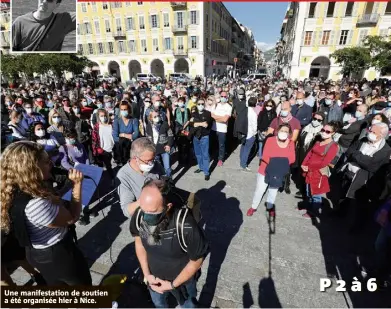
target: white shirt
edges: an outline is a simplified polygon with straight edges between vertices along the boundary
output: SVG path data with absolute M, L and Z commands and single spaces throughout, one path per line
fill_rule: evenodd
M 156 145 L 158 141 L 159 135 L 159 133 L 155 127 L 155 126 L 152 125 L 153 139 L 154 144 Z
M 379 148 L 382 141 L 382 139 L 375 143 L 365 143 L 361 146 L 360 151 L 363 155 L 372 156 Z
M 217 116 L 231 116 L 232 114 L 232 107 L 230 104 L 226 103 L 222 104 L 223 103 L 218 103 L 216 107 L 216 108 L 211 112 Z M 227 122 L 223 123 L 215 121 L 213 124 L 212 129 L 213 130 L 222 133 L 227 133 Z
M 254 109 L 254 108 L 249 107 L 248 110 L 248 128 L 247 139 L 248 139 L 256 135 L 257 133 L 257 115 Z
M 107 152 L 111 153 L 114 146 L 114 142 L 112 134 L 112 126 L 110 125 L 104 125 L 100 124 L 99 127 L 99 131 L 100 145 L 103 150 Z

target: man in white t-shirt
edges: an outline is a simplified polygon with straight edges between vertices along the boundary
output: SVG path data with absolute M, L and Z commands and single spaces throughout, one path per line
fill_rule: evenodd
M 232 106 L 228 103 L 228 97 L 227 92 L 221 92 L 220 99 L 220 103 L 217 104 L 216 107 L 212 113 L 212 118 L 216 121 L 213 125 L 212 130 L 216 131 L 216 134 L 218 138 L 219 147 L 218 162 L 218 166 L 223 166 L 223 161 L 225 157 L 225 145 L 227 130 L 227 125 L 228 121 L 232 114 Z

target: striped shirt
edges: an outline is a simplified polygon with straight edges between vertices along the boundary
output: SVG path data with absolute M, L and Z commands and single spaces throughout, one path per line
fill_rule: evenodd
M 41 249 L 50 247 L 62 240 L 65 236 L 68 230 L 68 227 L 53 228 L 47 227 L 52 223 L 56 217 L 59 211 L 59 206 L 54 204 L 47 200 L 42 198 L 34 198 L 29 201 L 26 207 L 25 212 L 27 220 L 27 227 L 31 242 L 33 247 L 37 249 Z

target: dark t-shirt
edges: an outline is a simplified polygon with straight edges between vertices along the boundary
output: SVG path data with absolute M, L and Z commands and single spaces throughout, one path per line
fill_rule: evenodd
M 278 133 L 277 130 L 279 126 L 280 125 L 284 123 L 280 118 L 281 117 L 278 117 L 274 118 L 269 127 L 274 129 L 273 135 L 276 136 L 277 136 Z M 294 132 L 296 130 L 300 130 L 301 128 L 301 126 L 299 120 L 294 117 L 292 117 L 292 118 L 288 123 L 291 127 L 292 133 Z M 288 137 L 291 138 L 292 136 L 292 134 L 291 135 Z
M 175 223 L 176 215 L 179 210 L 176 210 L 169 223 L 168 227 L 164 231 L 160 232 L 160 239 L 156 244 L 151 235 L 150 227 L 141 220 L 140 232 L 137 230 L 136 223 L 137 216 L 133 214 L 130 224 L 130 231 L 133 237 L 140 236 L 143 245 L 147 253 L 148 264 L 152 275 L 164 280 L 174 280 L 188 263 L 191 260 L 195 261 L 207 254 L 208 250 L 208 245 L 203 232 L 197 224 L 193 217 L 189 214 L 186 218 L 184 226 L 184 232 L 185 242 L 187 246 L 187 253 L 182 250 L 179 243 Z
M 17 17 L 12 25 L 12 41 L 13 51 L 31 51 L 34 46 L 45 30 L 46 27 L 49 23 L 52 17 L 51 16 L 43 20 L 38 20 L 33 16 L 33 12 Z M 64 12 L 62 13 L 56 13 L 56 19 L 40 45 L 38 51 L 61 51 L 62 46 L 65 36 L 70 32 L 76 29 L 76 12 Z

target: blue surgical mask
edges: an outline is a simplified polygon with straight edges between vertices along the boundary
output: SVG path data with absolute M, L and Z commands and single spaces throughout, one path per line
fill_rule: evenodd
M 332 104 L 332 100 L 330 99 L 326 99 L 325 102 L 326 105 L 331 105 Z
M 128 111 L 120 111 L 122 117 L 127 117 L 128 115 Z
M 378 110 L 374 109 L 372 110 L 372 114 L 378 114 L 382 113 L 382 110 Z
M 166 213 L 166 211 L 162 211 L 164 212 L 154 214 L 144 213 L 143 216 L 143 221 L 149 226 L 155 226 L 159 224 L 163 218 Z
M 359 119 L 362 118 L 363 115 L 362 112 L 358 111 L 356 111 L 355 116 L 355 118 Z
M 287 117 L 289 113 L 288 111 L 284 110 L 283 109 L 280 113 L 280 116 L 283 117 Z
M 76 144 L 76 140 L 74 139 L 66 139 L 66 143 L 70 145 L 72 145 Z

